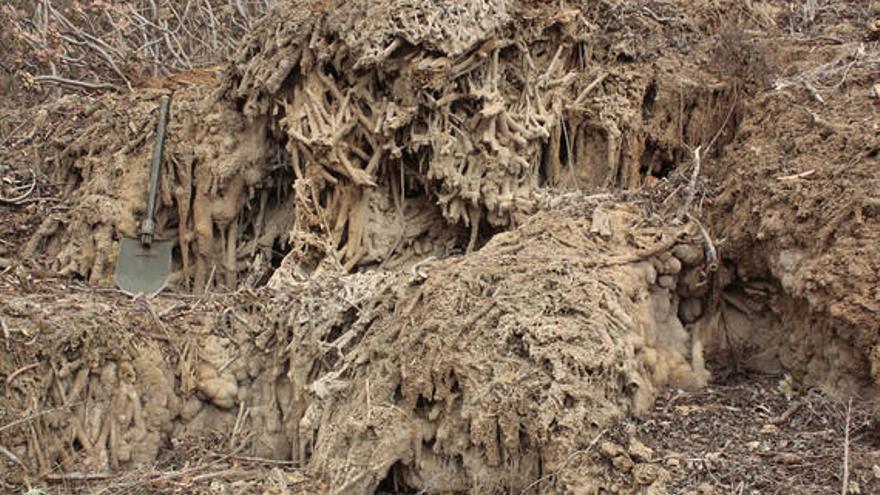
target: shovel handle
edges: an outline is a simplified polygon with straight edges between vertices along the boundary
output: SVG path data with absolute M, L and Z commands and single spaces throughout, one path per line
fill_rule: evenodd
M 142 243 L 149 245 L 152 241 L 155 230 L 154 217 L 159 177 L 165 142 L 165 136 L 170 104 L 170 97 L 164 94 L 160 101 L 160 112 L 156 135 L 156 141 L 153 156 L 150 174 L 150 178 L 146 216 L 142 225 L 140 234 Z

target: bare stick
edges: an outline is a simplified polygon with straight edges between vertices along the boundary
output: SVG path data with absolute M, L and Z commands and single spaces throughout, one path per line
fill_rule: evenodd
M 179 358 L 181 355 L 181 351 L 177 344 L 177 339 L 175 339 L 169 331 L 167 327 L 157 314 L 152 306 L 149 299 L 144 299 L 146 308 L 156 324 L 166 337 L 165 341 L 170 342 Z
M 33 169 L 29 169 L 32 177 L 32 182 L 28 187 L 27 191 L 16 197 L 11 198 L 7 198 L 0 195 L 0 204 L 6 204 L 19 205 L 24 200 L 32 194 L 35 189 L 37 181 L 36 179 L 36 175 Z
M 281 460 L 270 459 L 266 458 L 249 456 L 237 455 L 231 456 L 222 456 L 232 459 L 255 463 L 279 465 L 290 466 L 295 466 L 299 464 L 299 463 L 295 461 Z M 221 457 L 221 454 L 211 453 L 210 456 L 213 457 Z
M 26 125 L 30 122 L 37 113 L 32 113 L 29 117 L 24 120 L 17 126 L 4 138 L 2 142 L 0 142 L 0 146 L 4 146 L 9 143 L 16 134 Z
M 708 271 L 713 272 L 718 269 L 717 251 L 707 230 L 698 219 L 689 213 L 686 213 L 686 216 L 697 225 L 704 242 L 704 247 L 706 259 L 706 266 Z
M 738 95 L 737 88 L 738 87 L 734 86 L 734 98 L 730 108 L 724 120 L 716 133 L 711 140 L 706 148 L 706 151 L 709 151 L 723 132 L 733 114 L 738 102 Z
M 851 415 L 852 399 L 850 399 L 847 406 L 846 423 L 845 431 L 844 448 L 843 471 L 843 475 L 841 491 L 841 495 L 847 495 L 848 493 L 850 472 L 849 471 L 850 429 Z
M 701 167 L 701 146 L 698 146 L 694 151 L 694 165 L 688 186 L 687 195 L 680 214 L 678 218 L 682 218 L 689 213 L 690 208 L 696 193 L 696 186 L 697 178 L 699 175 Z
M 29 422 L 44 415 L 57 411 L 74 407 L 83 403 L 81 401 L 44 410 L 14 421 L 0 427 L 0 432 L 1 432 L 14 427 L 20 424 Z
M 4 320 L 0 316 L 0 328 L 2 328 L 3 335 L 4 335 L 6 350 L 10 351 L 11 349 L 9 341 L 10 341 L 10 333 L 9 329 Z
M 770 423 L 775 425 L 779 425 L 784 423 L 790 419 L 792 415 L 800 409 L 804 405 L 805 401 L 797 401 L 779 416 L 773 419 L 771 419 Z
M 64 78 L 59 76 L 49 75 L 34 76 L 34 81 L 41 84 L 49 84 L 68 87 L 92 90 L 100 90 L 111 89 L 117 91 L 121 90 L 119 87 L 108 83 L 94 83 Z
M 29 365 L 27 365 L 15 371 L 8 376 L 5 381 L 6 388 L 8 389 L 14 379 L 19 375 L 31 369 L 38 367 L 40 364 L 38 361 Z
M 28 471 L 27 467 L 17 456 L 2 445 L 0 445 L 0 452 L 15 463 L 19 465 L 23 470 Z
M 371 420 L 371 401 L 370 386 L 369 379 L 367 379 L 365 384 L 366 402 L 367 409 L 366 413 L 367 417 L 368 424 Z
M 212 264 L 212 269 L 210 273 L 209 278 L 206 285 L 204 289 L 204 295 L 205 295 L 209 294 L 211 287 L 212 283 L 213 284 L 216 271 L 216 264 Z
M 788 181 L 795 180 L 808 177 L 814 174 L 817 171 L 814 169 L 810 169 L 810 170 L 792 175 L 782 176 L 777 177 L 777 180 L 784 181 Z
M 56 474 L 50 474 L 46 476 L 46 480 L 52 482 L 75 481 L 91 481 L 104 480 L 112 478 L 112 474 L 106 473 L 96 473 L 70 472 L 72 473 Z
M 592 90 L 600 84 L 608 77 L 608 73 L 604 73 L 600 75 L 583 90 L 577 97 L 574 102 L 576 105 L 583 103 L 583 101 L 589 94 Z

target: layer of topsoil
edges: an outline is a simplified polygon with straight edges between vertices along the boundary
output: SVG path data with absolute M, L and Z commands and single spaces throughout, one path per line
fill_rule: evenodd
M 69 94 L 29 109 L 3 109 L 24 125 L 0 129 L 0 485 L 8 492 L 81 493 L 873 493 L 880 490 L 880 453 L 874 416 L 880 372 L 880 186 L 880 16 L 878 2 L 530 2 L 510 0 L 403 2 L 285 0 L 249 34 L 222 73 L 182 75 L 158 87 L 105 95 Z M 112 287 L 119 238 L 136 234 L 141 219 L 158 96 L 173 93 L 167 150 L 160 181 L 158 236 L 175 241 L 173 272 L 162 294 L 127 294 Z

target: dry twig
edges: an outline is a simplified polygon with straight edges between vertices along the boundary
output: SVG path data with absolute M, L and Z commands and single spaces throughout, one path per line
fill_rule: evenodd
M 8 389 L 14 379 L 19 375 L 26 372 L 31 369 L 38 367 L 40 363 L 36 362 L 29 365 L 20 368 L 12 373 L 7 377 L 5 381 L 5 385 Z
M 61 410 L 68 409 L 82 404 L 82 402 L 76 402 L 44 410 L 38 412 L 8 423 L 6 425 L 0 426 L 0 433 L 24 423 L 31 421 L 47 414 Z
M 686 213 L 686 216 L 695 223 L 703 239 L 706 259 L 706 267 L 709 272 L 715 272 L 718 268 L 718 260 L 717 251 L 713 242 L 707 230 L 698 219 L 689 213 Z
M 852 399 L 850 399 L 847 404 L 845 428 L 844 443 L 843 473 L 842 480 L 841 495 L 847 495 L 849 491 L 849 483 L 850 471 L 849 467 L 850 445 L 850 427 L 852 411 Z
M 689 214 L 692 203 L 696 194 L 697 179 L 699 175 L 701 167 L 701 146 L 698 146 L 693 152 L 694 162 L 693 169 L 686 193 L 686 198 L 682 206 L 681 213 L 678 215 L 680 220 Z
M 99 83 L 74 80 L 52 75 L 43 75 L 39 76 L 34 76 L 34 81 L 40 84 L 48 84 L 71 88 L 77 88 L 87 90 L 109 90 L 120 91 L 119 87 L 115 85 L 107 83 Z

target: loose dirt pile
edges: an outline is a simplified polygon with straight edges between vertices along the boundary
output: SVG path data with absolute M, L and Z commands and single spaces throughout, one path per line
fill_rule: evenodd
M 728 448 L 702 442 L 687 410 L 670 420 L 665 402 L 648 417 L 645 444 L 614 424 L 652 411 L 656 397 L 671 389 L 694 390 L 720 379 L 748 370 L 782 376 L 787 387 L 817 386 L 833 397 L 877 397 L 880 260 L 876 166 L 880 58 L 875 23 L 880 5 L 807 5 L 796 10 L 776 2 L 403 2 L 283 0 L 254 28 L 220 76 L 203 71 L 182 74 L 154 89 L 99 96 L 65 96 L 37 108 L 24 126 L 0 134 L 0 206 L 26 227 L 0 226 L 0 319 L 4 334 L 0 346 L 2 479 L 19 486 L 42 480 L 101 481 L 108 492 L 124 492 L 139 484 L 159 491 L 376 492 L 704 493 L 710 489 L 687 482 L 692 470 L 666 462 L 680 454 L 662 438 L 680 433 L 663 421 L 684 424 L 713 472 Z M 174 93 L 157 220 L 158 237 L 175 240 L 175 268 L 165 296 L 123 295 L 109 288 L 120 237 L 135 234 L 143 213 L 157 98 Z M 733 467 L 724 478 L 696 478 L 727 491 L 738 490 Z M 872 460 L 853 462 L 853 479 L 867 488 Z M 867 405 L 857 405 L 858 432 L 868 429 Z M 866 457 L 873 445 L 860 436 L 852 450 Z M 836 423 L 822 437 L 823 449 L 842 428 Z M 255 483 L 242 468 L 269 474 Z M 737 444 L 734 450 L 752 458 L 755 448 Z M 803 479 L 805 491 L 831 487 Z M 797 436 L 816 425 L 804 419 Z
M 639 227 L 640 215 L 618 211 L 581 218 L 540 213 L 512 232 L 497 235 L 477 253 L 458 259 L 422 265 L 401 285 L 397 279 L 368 300 L 352 295 L 351 324 L 342 328 L 324 325 L 323 331 L 293 331 L 290 359 L 294 391 L 301 383 L 310 392 L 293 398 L 308 404 L 300 424 L 301 446 L 312 470 L 324 474 L 333 486 L 356 493 L 370 493 L 389 475 L 395 484 L 415 490 L 503 492 L 520 491 L 547 472 L 563 468 L 567 454 L 588 443 L 599 429 L 627 412 L 648 409 L 659 387 L 691 388 L 706 383 L 700 347 L 676 318 L 677 299 L 663 281 L 679 276 L 682 264 L 671 252 L 702 253 L 683 230 Z M 602 215 L 611 215 L 609 241 L 589 231 Z M 576 487 L 555 486 L 555 490 L 568 491 Z

